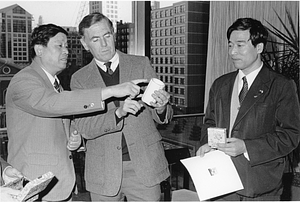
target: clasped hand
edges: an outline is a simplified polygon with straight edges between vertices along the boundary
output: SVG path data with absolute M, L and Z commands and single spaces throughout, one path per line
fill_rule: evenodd
M 129 113 L 134 115 L 138 113 L 143 107 L 144 105 L 138 100 L 134 98 L 141 98 L 142 94 L 137 93 L 135 96 L 131 95 L 125 99 L 125 100 L 122 106 L 121 106 L 117 109 L 116 114 L 119 118 L 124 117 Z M 155 102 L 150 102 L 151 106 L 155 108 L 159 114 L 163 113 L 169 100 L 170 96 L 165 90 L 156 90 L 152 95 L 152 96 L 155 100 Z M 141 79 L 132 81 L 134 83 L 139 83 L 144 82 L 145 84 L 145 79 Z M 140 92 L 140 89 L 138 89 L 138 92 Z
M 150 102 L 151 106 L 155 108 L 156 108 L 157 111 L 160 115 L 165 109 L 167 104 L 168 104 L 170 97 L 169 93 L 164 90 L 158 90 L 154 91 L 154 94 L 152 94 L 152 96 L 155 100 L 155 102 Z
M 245 144 L 243 140 L 236 138 L 227 138 L 226 141 L 226 143 L 219 143 L 218 142 L 216 150 L 217 149 L 224 152 L 225 153 L 230 156 L 235 157 L 244 153 L 247 152 Z M 196 155 L 203 157 L 204 155 L 206 155 L 204 154 L 216 149 L 211 148 L 208 144 L 206 144 L 202 146 L 197 150 Z

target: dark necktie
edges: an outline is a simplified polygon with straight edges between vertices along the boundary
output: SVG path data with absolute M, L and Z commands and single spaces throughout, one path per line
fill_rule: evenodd
M 61 92 L 61 89 L 59 84 L 56 78 L 55 81 L 53 85 L 54 85 L 55 90 L 59 93 Z
M 247 80 L 245 75 L 242 79 L 243 79 L 243 86 L 240 92 L 239 97 L 240 105 L 241 105 L 248 91 L 248 85 Z
M 112 69 L 110 68 L 111 66 L 112 61 L 111 63 L 110 61 L 103 64 L 107 67 L 107 73 L 110 75 L 114 74 L 113 73 Z

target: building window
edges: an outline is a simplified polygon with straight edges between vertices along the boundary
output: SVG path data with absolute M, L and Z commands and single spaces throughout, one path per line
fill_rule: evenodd
M 180 68 L 180 74 L 185 74 L 185 69 L 184 68 Z
M 168 73 L 168 67 L 165 67 L 165 73 Z
M 179 94 L 179 91 L 177 87 L 174 87 L 174 92 L 175 94 Z
M 13 13 L 18 14 L 26 14 L 24 9 L 22 9 L 22 8 L 18 6 L 13 9 Z
M 24 32 L 22 33 L 26 32 L 26 21 L 22 20 L 13 20 L 13 32 L 22 32 L 20 33 Z
M 179 79 L 177 78 L 175 78 L 175 80 L 174 84 L 179 84 Z
M 185 94 L 185 89 L 184 88 L 180 88 L 180 94 L 183 95 Z
M 182 97 L 180 100 L 180 104 L 179 102 L 180 105 L 185 105 L 185 101 Z

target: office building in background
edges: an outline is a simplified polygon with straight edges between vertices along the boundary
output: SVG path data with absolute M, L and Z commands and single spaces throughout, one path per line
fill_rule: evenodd
M 171 101 L 177 109 L 183 113 L 190 113 L 203 112 L 204 103 L 205 81 L 206 66 L 208 33 L 209 13 L 209 2 L 193 1 L 181 1 L 167 7 L 154 9 L 151 12 L 151 58 L 152 64 L 159 77 L 166 85 L 166 89 L 171 95 Z
M 32 30 L 32 15 L 20 6 L 16 4 L 0 9 L 0 57 L 3 59 L 7 60 L 16 64 L 28 64 L 30 59 L 29 45 L 29 41 Z
M 118 1 L 89 1 L 89 13 L 99 12 L 102 13 L 108 17 L 112 22 L 114 26 L 114 28 L 116 28 L 118 19 Z

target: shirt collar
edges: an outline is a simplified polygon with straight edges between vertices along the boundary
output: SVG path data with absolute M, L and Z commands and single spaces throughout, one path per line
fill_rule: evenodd
M 54 83 L 56 79 L 58 83 L 60 83 L 59 80 L 56 75 L 54 77 L 49 73 L 42 67 L 41 66 L 42 69 L 46 74 L 50 81 L 53 86 Z
M 242 79 L 245 75 L 247 80 L 248 85 L 248 89 L 250 89 L 250 87 L 258 74 L 262 68 L 263 67 L 263 63 L 262 62 L 261 66 L 247 75 L 246 75 L 240 70 L 239 69 L 238 77 L 239 81 L 238 79 L 238 87 L 240 91 L 241 87 L 242 89 L 243 83 Z
M 119 64 L 119 56 L 117 52 L 116 52 L 114 56 L 108 61 L 112 62 L 111 67 L 111 68 L 114 72 Z M 96 59 L 95 58 L 96 63 L 102 70 L 106 72 L 107 70 L 106 66 L 104 64 L 105 62 L 100 61 Z

